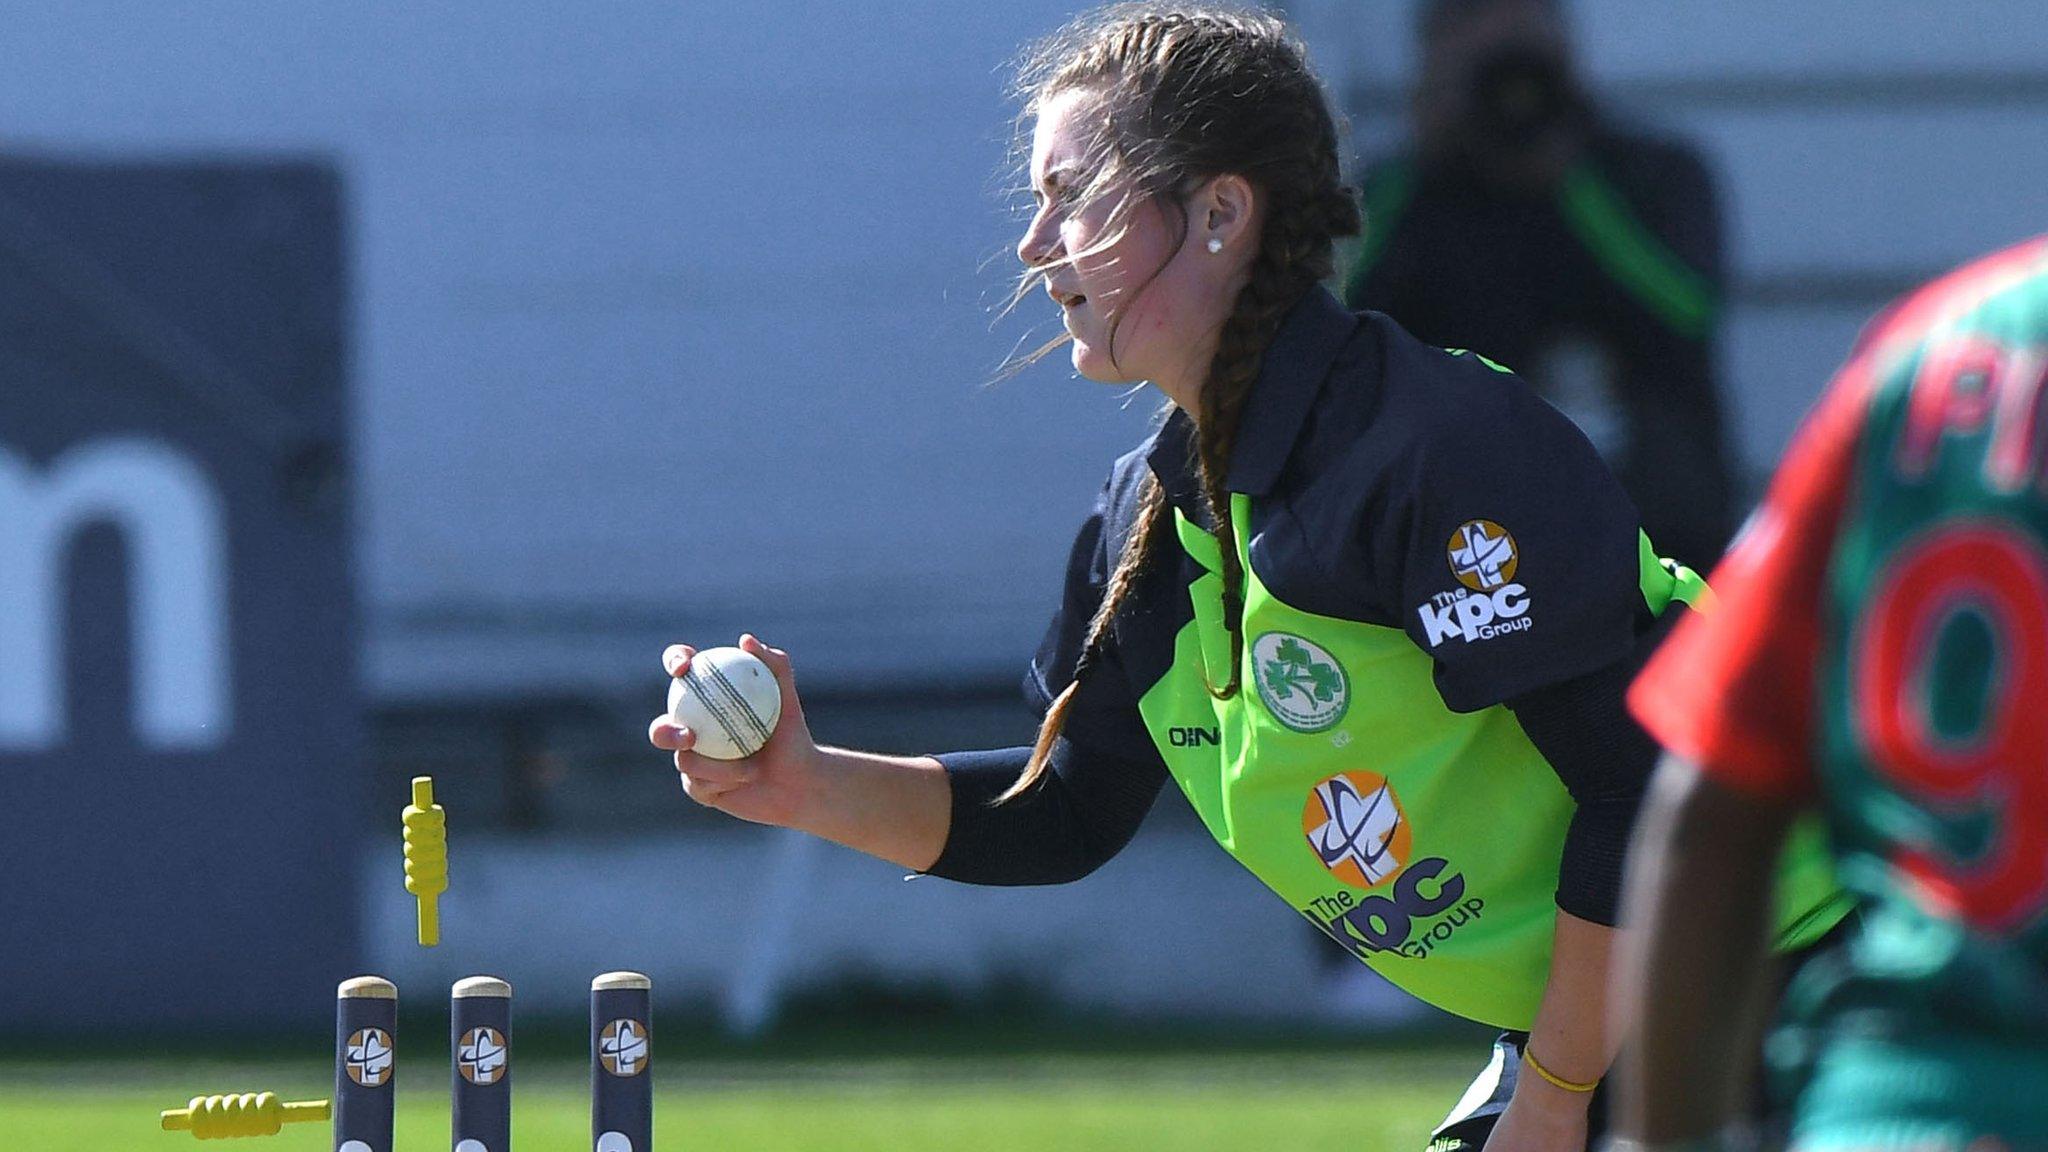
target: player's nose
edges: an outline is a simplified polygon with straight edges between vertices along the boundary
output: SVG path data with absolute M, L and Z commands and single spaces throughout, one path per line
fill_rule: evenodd
M 1016 252 L 1020 261 L 1028 267 L 1037 267 L 1053 262 L 1057 257 L 1059 242 L 1058 226 L 1049 210 L 1041 209 L 1035 212 L 1029 225 L 1017 244 Z

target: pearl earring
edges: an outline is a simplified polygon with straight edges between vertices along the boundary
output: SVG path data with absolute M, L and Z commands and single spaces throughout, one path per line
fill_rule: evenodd
M 1220 254 L 1224 246 L 1224 242 L 1218 237 L 1210 237 L 1207 242 L 1207 250 L 1212 254 Z

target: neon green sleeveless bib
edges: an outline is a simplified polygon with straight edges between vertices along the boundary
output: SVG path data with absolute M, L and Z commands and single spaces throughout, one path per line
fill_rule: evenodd
M 1249 497 L 1231 497 L 1245 582 L 1241 691 L 1227 701 L 1213 698 L 1206 684 L 1223 682 L 1231 644 L 1222 619 L 1219 547 L 1210 535 L 1175 512 L 1180 544 L 1206 571 L 1189 589 L 1195 618 L 1177 635 L 1173 667 L 1140 700 L 1140 710 L 1173 776 L 1219 844 L 1302 914 L 1402 989 L 1449 1012 L 1504 1028 L 1526 1028 L 1532 1021 L 1549 969 L 1560 855 L 1575 804 L 1504 705 L 1462 715 L 1449 711 L 1434 688 L 1431 660 L 1402 630 L 1307 613 L 1275 599 L 1251 567 L 1245 533 L 1251 520 Z M 1779 886 L 1781 945 L 1805 944 L 1840 918 L 1833 881 L 1817 842 L 1806 841 Z

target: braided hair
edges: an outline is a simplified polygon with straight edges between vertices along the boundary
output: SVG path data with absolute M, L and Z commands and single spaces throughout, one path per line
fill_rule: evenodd
M 1222 327 L 1192 418 L 1199 484 L 1220 550 L 1225 624 L 1231 637 L 1231 662 L 1223 683 L 1208 686 L 1220 700 L 1237 694 L 1242 653 L 1243 576 L 1225 478 L 1244 406 L 1269 344 L 1292 305 L 1334 271 L 1334 242 L 1362 228 L 1356 197 L 1341 181 L 1334 121 L 1302 47 L 1281 20 L 1263 13 L 1220 7 L 1142 3 L 1119 5 L 1082 18 L 1036 50 L 1020 72 L 1028 118 L 1058 94 L 1081 89 L 1096 97 L 1098 109 L 1083 199 L 1125 189 L 1118 213 L 1149 199 L 1179 218 L 1182 244 L 1187 242 L 1186 200 L 1208 180 L 1231 173 L 1252 184 L 1264 210 L 1248 280 Z M 1101 657 L 1102 642 L 1171 519 L 1158 478 L 1147 472 L 1141 483 L 1138 512 L 1086 632 L 1072 681 L 1054 700 L 1041 725 L 1028 766 L 997 803 L 1018 796 L 1041 780 L 1079 684 Z M 1045 274 L 1031 269 L 1019 295 Z

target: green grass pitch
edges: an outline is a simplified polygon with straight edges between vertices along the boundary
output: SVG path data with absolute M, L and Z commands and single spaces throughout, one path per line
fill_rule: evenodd
M 1291 1152 L 1422 1149 L 1429 1131 L 1484 1063 L 1484 1047 L 1437 1045 L 1279 1052 L 889 1058 L 657 1063 L 657 1148 L 864 1152 L 1101 1150 L 1289 1148 Z M 296 1099 L 328 1096 L 330 1068 L 302 1061 L 266 1066 L 217 1062 L 99 1062 L 69 1057 L 50 1061 L 11 1059 L 0 1067 L 0 1146 L 51 1152 L 117 1152 L 187 1148 L 192 1136 L 159 1131 L 156 1113 L 197 1093 L 269 1089 Z M 589 1147 L 587 1066 L 558 1058 L 518 1068 L 513 1135 L 519 1148 L 535 1152 Z M 446 1067 L 414 1059 L 401 1067 L 397 1149 L 420 1152 L 449 1146 Z M 279 1136 L 202 1145 L 279 1152 L 324 1152 L 331 1144 L 325 1124 L 292 1126 Z

